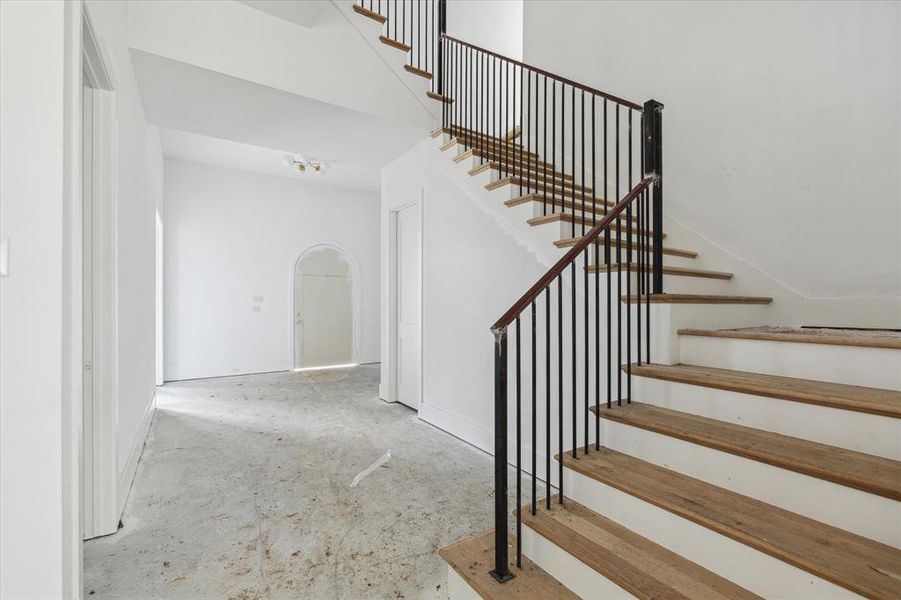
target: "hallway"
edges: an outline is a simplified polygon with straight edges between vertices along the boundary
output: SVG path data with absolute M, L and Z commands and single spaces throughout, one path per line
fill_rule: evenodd
M 417 419 L 416 414 L 400 404 L 388 404 L 377 398 L 378 364 L 346 369 L 277 373 L 170 383 L 158 389 L 156 414 L 123 517 L 124 527 L 117 534 L 85 543 L 85 597 L 110 598 L 445 598 L 446 568 L 436 549 L 491 527 L 492 460 L 489 456 Z M 351 488 L 354 477 L 391 449 L 391 459 Z

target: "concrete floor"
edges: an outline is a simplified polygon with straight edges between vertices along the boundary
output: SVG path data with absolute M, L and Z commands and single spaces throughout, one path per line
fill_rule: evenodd
M 440 547 L 492 527 L 492 458 L 418 419 L 415 412 L 401 405 L 385 403 L 377 397 L 378 366 L 299 373 L 290 372 L 171 383 L 159 389 L 157 410 L 124 515 L 124 528 L 112 536 L 84 543 L 85 596 L 93 598 L 303 598 L 320 599 L 405 598 L 446 598 L 446 567 L 436 553 Z M 393 457 L 352 489 L 353 478 L 390 449 Z

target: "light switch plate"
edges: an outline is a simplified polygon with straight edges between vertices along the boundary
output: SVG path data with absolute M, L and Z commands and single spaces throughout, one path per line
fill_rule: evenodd
M 2 238 L 0 241 L 0 277 L 9 277 L 9 248 L 10 242 L 9 238 Z

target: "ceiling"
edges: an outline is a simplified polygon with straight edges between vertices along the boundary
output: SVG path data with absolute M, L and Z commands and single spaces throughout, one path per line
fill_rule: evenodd
M 373 190 L 379 187 L 379 170 L 421 141 L 429 130 L 422 107 L 399 82 L 354 29 L 331 2 L 291 2 L 260 0 L 209 3 L 187 0 L 174 8 L 171 3 L 137 1 L 129 4 L 129 45 L 135 73 L 148 123 L 160 128 L 165 156 L 279 176 L 295 176 L 281 161 L 287 152 L 329 163 L 328 179 L 334 184 Z M 217 18 L 216 27 L 197 26 Z
M 284 156 L 293 152 L 241 143 L 229 140 L 169 129 L 160 129 L 160 135 L 163 151 L 166 157 L 197 162 L 221 167 L 254 172 L 267 175 L 340 186 L 370 191 L 380 191 L 380 175 L 377 169 L 342 163 L 323 162 L 325 168 L 323 174 L 301 173 L 283 163 Z M 321 160 L 317 155 L 302 155 L 307 160 Z

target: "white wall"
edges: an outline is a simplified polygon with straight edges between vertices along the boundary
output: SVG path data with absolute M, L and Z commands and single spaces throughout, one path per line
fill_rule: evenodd
M 67 12 L 79 9 L 77 2 L 68 7 L 62 2 L 0 2 L 0 223 L 0 238 L 10 238 L 10 277 L 0 279 L 0 513 L 0 598 L 56 598 L 70 595 L 78 585 L 78 557 L 70 552 L 73 532 L 77 537 L 77 511 L 72 511 L 73 494 L 66 492 L 67 479 L 73 476 L 71 439 L 66 439 L 68 413 L 80 402 L 69 394 L 67 341 L 73 322 L 65 316 L 74 296 L 67 254 L 75 245 L 67 244 L 67 227 L 72 225 L 71 207 L 77 199 L 66 194 L 66 102 L 77 107 L 73 86 L 67 86 Z
M 428 139 L 384 169 L 382 175 L 382 369 L 380 395 L 387 400 L 395 400 L 391 333 L 392 319 L 390 301 L 390 245 L 389 234 L 394 210 L 422 198 L 422 270 L 422 375 L 423 395 L 419 413 L 421 418 L 487 451 L 492 451 L 494 366 L 493 359 L 493 338 L 489 328 L 546 270 L 532 253 L 510 236 L 463 191 L 442 175 L 438 161 L 447 162 L 451 156 L 436 150 L 435 140 Z
M 128 49 L 128 3 L 121 1 L 87 0 L 86 7 L 113 71 L 118 127 L 117 215 L 118 387 L 118 407 L 117 456 L 120 485 L 119 505 L 121 510 L 131 481 L 148 423 L 149 411 L 155 391 L 155 211 L 162 208 L 163 161 L 158 132 L 147 124 Z
M 523 0 L 481 0 L 477 2 L 470 0 L 449 0 L 447 4 L 447 34 L 469 43 L 517 60 L 521 60 L 523 53 Z
M 166 380 L 292 369 L 293 365 L 293 292 L 294 262 L 303 251 L 319 243 L 332 243 L 347 250 L 360 269 L 360 362 L 379 361 L 379 216 L 379 198 L 377 193 L 252 173 L 171 159 L 166 161 L 166 246 L 165 291 Z M 262 312 L 251 312 L 253 295 L 263 295 Z
M 534 0 L 524 6 L 524 61 L 638 102 L 653 98 L 663 101 L 667 214 L 808 298 L 901 297 L 901 214 L 899 112 L 899 4 L 886 2 L 587 2 Z

